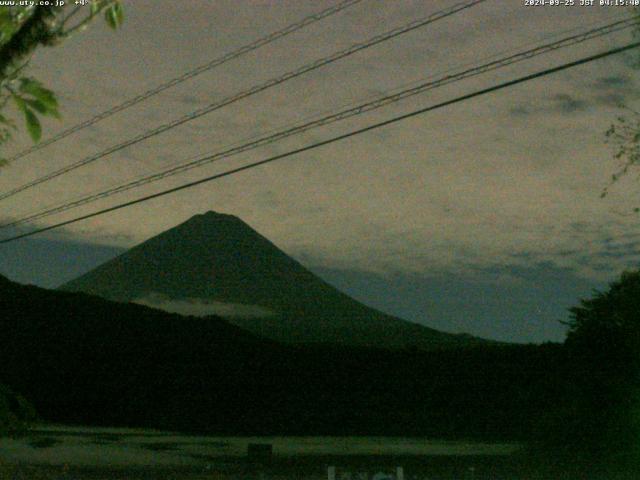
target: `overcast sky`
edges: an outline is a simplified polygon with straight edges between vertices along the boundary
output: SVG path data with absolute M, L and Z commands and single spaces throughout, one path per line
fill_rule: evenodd
M 621 111 L 617 104 L 637 104 L 639 72 L 631 69 L 628 55 L 619 55 L 462 103 L 189 190 L 0 247 L 0 271 L 19 281 L 53 287 L 139 242 L 208 209 L 237 215 L 289 254 L 343 290 L 378 308 L 446 331 L 465 332 L 503 340 L 528 341 L 562 340 L 567 307 L 616 278 L 622 270 L 638 267 L 639 218 L 630 213 L 639 202 L 640 185 L 632 175 L 615 185 L 604 200 L 599 195 L 618 165 L 603 134 Z M 492 0 L 244 100 L 1 202 L 0 216 L 14 218 L 157 171 L 200 154 L 217 151 L 248 138 L 432 77 L 503 54 L 512 53 L 630 14 L 621 7 L 527 7 L 522 0 Z M 245 1 L 241 0 L 137 0 L 126 2 L 126 23 L 116 34 L 100 22 L 61 46 L 37 52 L 29 72 L 59 94 L 64 120 L 45 122 L 45 137 L 334 3 L 316 0 Z M 12 188 L 179 116 L 343 48 L 457 3 L 453 1 L 364 0 L 358 5 L 202 75 L 1 169 L 0 192 Z M 630 32 L 621 32 L 426 93 L 390 107 L 308 133 L 41 221 L 46 225 L 260 159 L 408 111 L 630 42 Z M 9 156 L 30 144 L 21 136 L 8 149 Z

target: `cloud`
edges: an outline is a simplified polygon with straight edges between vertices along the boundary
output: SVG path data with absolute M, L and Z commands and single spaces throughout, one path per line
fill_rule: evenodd
M 571 95 L 567 94 L 558 94 L 552 97 L 556 107 L 561 113 L 567 114 L 571 114 L 582 111 L 586 110 L 588 106 L 588 102 L 578 99 Z
M 573 116 L 577 114 L 586 112 L 591 109 L 596 110 L 602 107 L 619 107 L 630 103 L 638 98 L 637 88 L 633 88 L 633 82 L 625 75 L 602 78 L 589 85 L 589 89 L 581 89 L 579 97 L 572 93 L 565 92 L 546 96 L 539 101 L 533 102 L 520 101 L 508 109 L 508 114 L 515 118 L 525 118 L 532 115 L 543 117 L 558 114 Z M 553 117 L 547 120 L 554 121 Z
M 626 96 L 621 93 L 611 93 L 609 94 L 600 95 L 595 98 L 597 103 L 602 105 L 609 106 L 618 107 L 625 104 L 631 96 Z
M 202 104 L 202 100 L 196 96 L 191 94 L 185 94 L 187 95 L 182 95 L 179 100 L 183 103 L 189 105 L 200 105 Z
M 528 342 L 563 341 L 567 328 L 558 321 L 568 319 L 568 308 L 577 304 L 579 298 L 585 298 L 589 296 L 593 288 L 603 288 L 605 283 L 593 283 L 575 276 L 571 270 L 556 269 L 551 264 L 525 267 L 509 266 L 490 268 L 458 274 L 429 275 L 400 273 L 392 275 L 384 275 L 354 270 L 343 271 L 320 267 L 312 267 L 313 271 L 342 290 L 378 309 L 389 311 L 406 319 L 446 331 L 459 333 L 466 332 L 483 337 L 499 340 Z
M 129 247 L 210 208 L 237 215 L 288 253 L 330 266 L 376 272 L 474 272 L 495 267 L 553 265 L 587 278 L 607 278 L 615 271 L 633 264 L 635 247 L 631 242 L 613 251 L 604 238 L 618 239 L 637 228 L 637 219 L 617 219 L 613 211 L 633 207 L 637 185 L 619 183 L 608 199 L 599 200 L 599 193 L 615 169 L 603 135 L 615 116 L 615 105 L 636 95 L 631 83 L 635 74 L 618 60 L 595 62 L 580 68 L 472 100 L 310 152 L 70 227 L 65 236 Z M 309 76 L 248 99 L 133 148 L 132 158 L 114 156 L 85 169 L 86 177 L 71 175 L 61 181 L 5 203 L 5 211 L 17 215 L 147 173 L 151 161 L 155 169 L 296 122 L 320 111 L 330 111 L 376 92 L 383 92 L 495 56 L 506 48 L 528 48 L 559 32 L 605 20 L 608 9 L 537 9 L 524 16 L 518 3 L 486 4 L 370 52 L 370 57 L 358 55 Z M 116 35 L 91 28 L 81 42 L 69 42 L 35 59 L 42 64 L 42 79 L 66 97 L 78 99 L 65 117 L 68 126 L 242 44 L 275 27 L 265 20 L 238 32 L 235 15 L 252 18 L 252 9 L 231 8 L 232 2 L 213 2 L 181 9 L 144 0 L 132 3 L 131 21 Z M 20 184 L 120 140 L 193 110 L 192 100 L 211 102 L 320 56 L 436 9 L 421 2 L 376 2 L 377 7 L 395 15 L 380 25 L 378 9 L 352 9 L 349 24 L 337 18 L 216 70 L 101 123 L 99 129 L 66 139 L 0 176 L 1 189 Z M 102 202 L 100 207 L 136 198 L 293 148 L 425 106 L 596 51 L 600 47 L 584 44 L 483 76 L 412 98 L 407 102 L 216 164 Z M 271 20 L 284 25 L 322 7 L 315 2 L 273 3 Z M 141 11 L 165 13 L 173 8 L 172 24 L 180 26 L 180 35 L 158 22 L 147 23 Z M 173 60 L 142 65 L 131 45 L 143 45 L 149 57 Z M 94 82 L 77 82 L 87 72 L 111 89 L 96 96 Z M 459 48 L 460 30 L 472 48 Z M 219 33 L 214 42 L 208 42 L 212 29 Z M 167 42 L 153 42 L 160 35 L 169 35 Z M 209 8 L 207 17 L 192 14 Z M 94 207 L 74 211 L 80 214 L 92 212 Z M 379 68 L 367 69 L 372 58 Z
M 532 112 L 530 107 L 523 105 L 518 105 L 514 107 L 511 107 L 509 110 L 510 115 L 518 117 L 525 117 L 531 114 Z
M 20 283 L 33 284 L 47 288 L 56 288 L 124 252 L 116 247 L 103 246 L 92 243 L 74 241 L 70 239 L 58 238 L 54 240 L 43 237 L 31 237 L 3 245 L 0 249 L 0 273 Z
M 171 299 L 161 294 L 152 292 L 144 297 L 135 299 L 133 303 L 135 303 L 182 315 L 190 316 L 203 317 L 213 315 L 224 317 L 258 318 L 267 317 L 275 315 L 273 311 L 261 306 L 222 302 L 193 298 L 189 298 L 181 300 Z
M 622 88 L 626 88 L 632 85 L 633 82 L 630 76 L 621 74 L 617 75 L 612 75 L 599 78 L 594 82 L 594 88 L 611 88 L 615 89 Z

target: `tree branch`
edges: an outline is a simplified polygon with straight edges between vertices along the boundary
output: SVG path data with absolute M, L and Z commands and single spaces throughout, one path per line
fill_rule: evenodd
M 60 33 L 66 38 L 70 37 L 75 33 L 84 29 L 91 23 L 100 12 L 107 8 L 116 3 L 116 0 L 113 0 L 106 2 L 96 10 L 92 12 L 83 20 L 74 26 L 67 30 Z
M 60 7 L 40 6 L 36 8 L 31 16 L 12 37 L 9 41 L 0 48 L 0 80 L 4 80 L 7 76 L 7 72 L 15 63 L 31 53 L 40 45 L 50 45 L 57 35 L 50 28 L 49 22 L 55 18 L 55 10 Z

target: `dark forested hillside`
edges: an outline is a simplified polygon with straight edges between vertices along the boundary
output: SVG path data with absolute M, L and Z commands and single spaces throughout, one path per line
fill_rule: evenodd
M 0 383 L 0 436 L 17 434 L 21 433 L 29 426 L 32 421 L 36 420 L 36 415 L 32 406 L 21 396 L 4 385 Z
M 252 335 L 216 317 L 182 317 L 138 305 L 113 303 L 87 294 L 52 291 L 16 284 L 0 277 L 0 383 L 6 383 L 32 402 L 43 419 L 57 422 L 152 427 L 223 434 L 353 434 L 426 435 L 441 437 L 523 438 L 537 427 L 538 413 L 552 407 L 560 387 L 551 374 L 561 362 L 559 346 L 478 346 L 434 352 L 394 351 L 336 346 L 285 346 Z

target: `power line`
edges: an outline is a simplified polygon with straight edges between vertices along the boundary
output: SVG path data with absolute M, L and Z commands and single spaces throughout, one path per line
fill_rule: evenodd
M 333 143 L 417 116 L 432 111 L 465 101 L 470 99 L 565 70 L 613 55 L 635 48 L 640 47 L 640 42 L 635 42 L 602 53 L 583 58 L 579 60 L 567 63 L 508 81 L 443 102 L 423 108 L 337 136 L 255 162 L 194 181 L 169 189 L 110 207 L 33 231 L 5 239 L 0 240 L 0 244 L 6 243 L 64 226 L 83 220 L 101 215 L 160 197 L 241 172 L 285 158 Z
M 67 202 L 1 225 L 0 228 L 7 228 L 43 218 L 75 208 L 135 188 L 217 161 L 264 146 L 294 135 L 381 108 L 385 106 L 433 89 L 508 66 L 541 55 L 613 33 L 636 25 L 637 19 L 633 18 L 615 22 L 514 54 L 431 81 L 424 82 L 385 96 L 300 124 L 215 153 L 197 157 L 189 161 L 154 174 L 148 175 L 109 189 L 83 197 L 77 200 Z
M 8 162 L 12 162 L 59 141 L 74 133 L 93 125 L 117 113 L 133 106 L 170 88 L 237 58 L 260 48 L 316 22 L 339 12 L 359 3 L 364 0 L 346 0 L 315 14 L 309 16 L 280 30 L 271 33 L 255 41 L 226 54 L 148 90 L 115 106 L 69 128 L 43 141 L 21 151 L 8 159 Z
M 135 137 L 108 148 L 98 153 L 38 178 L 4 193 L 0 194 L 0 201 L 31 188 L 70 172 L 76 169 L 92 163 L 104 157 L 172 129 L 243 99 L 273 87 L 366 49 L 442 19 L 486 1 L 487 0 L 471 0 L 440 11 L 423 18 L 373 37 L 366 41 L 355 44 L 348 48 L 305 65 L 299 68 L 222 100 L 206 106 L 170 122 L 143 133 Z
M 619 21 L 522 52 L 475 67 L 456 74 L 446 76 L 435 81 L 423 83 L 388 96 L 378 98 L 370 102 L 299 125 L 220 152 L 190 161 L 155 174 L 149 175 L 110 189 L 59 205 L 0 226 L 4 228 L 17 225 L 65 211 L 140 186 L 219 160 L 266 145 L 295 134 L 301 133 L 310 129 L 325 125 L 382 107 L 386 105 L 435 88 L 493 70 L 552 51 L 574 45 L 588 40 L 615 32 L 635 25 L 636 19 L 628 19 L 624 21 Z

